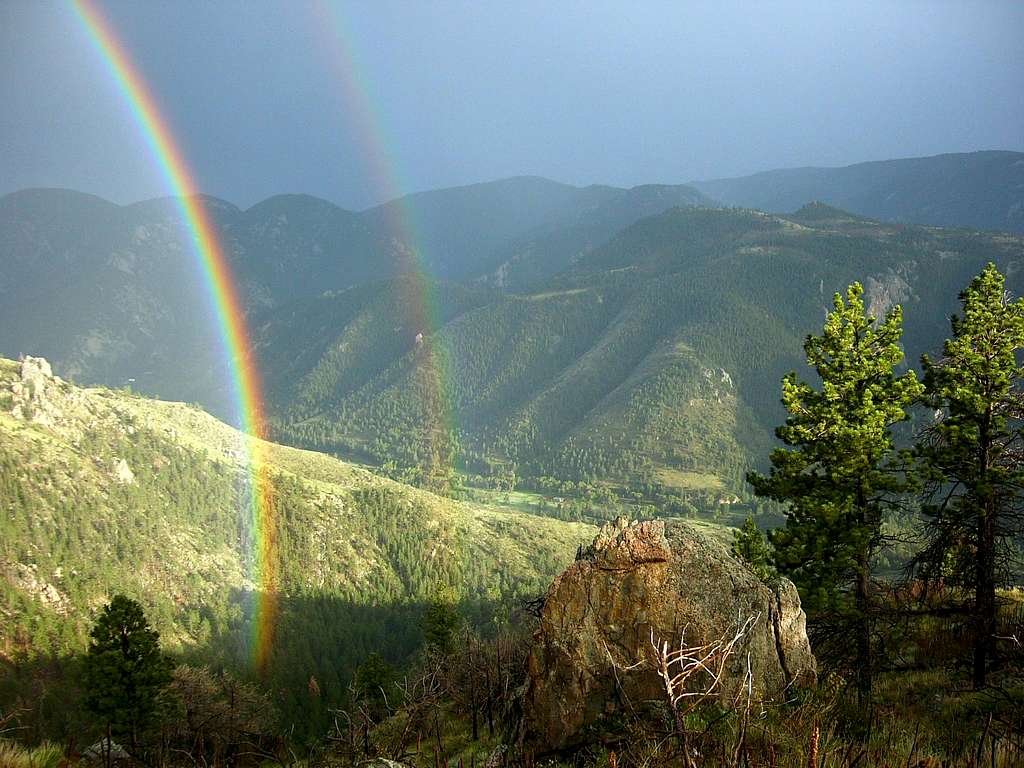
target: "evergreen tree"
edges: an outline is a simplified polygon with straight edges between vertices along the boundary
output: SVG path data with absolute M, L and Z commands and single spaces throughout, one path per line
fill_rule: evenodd
M 104 725 L 108 738 L 126 739 L 132 754 L 137 754 L 141 737 L 154 720 L 160 691 L 171 681 L 171 663 L 160 651 L 158 633 L 150 627 L 140 604 L 122 595 L 117 595 L 103 610 L 91 631 L 91 642 L 84 660 L 85 706 Z
M 447 587 L 442 586 L 437 588 L 424 614 L 423 623 L 424 644 L 429 648 L 444 652 L 450 650 L 460 619 L 455 603 L 455 599 L 451 589 Z
M 996 632 L 996 585 L 1008 562 L 1004 545 L 1024 530 L 1020 501 L 1024 477 L 1020 456 L 1022 433 L 1021 369 L 1017 357 L 1024 344 L 1024 299 L 1010 300 L 1004 288 L 1004 276 L 990 263 L 960 295 L 963 315 L 951 317 L 953 337 L 945 342 L 943 359 L 935 361 L 922 357 L 927 404 L 935 409 L 935 420 L 923 433 L 916 449 L 930 502 L 924 506 L 929 542 L 915 561 L 924 575 L 966 585 L 973 593 L 974 628 L 973 681 L 977 688 L 985 685 Z
M 389 698 L 397 702 L 396 692 L 393 688 L 395 673 L 394 669 L 388 664 L 378 652 L 371 652 L 363 664 L 356 670 L 354 682 L 356 695 L 366 702 L 375 718 L 386 716 Z
M 748 516 L 741 528 L 733 530 L 733 541 L 731 549 L 734 554 L 749 565 L 762 581 L 770 581 L 774 575 L 774 570 L 772 566 L 772 552 L 763 534 L 757 526 L 752 516 Z
M 752 473 L 747 477 L 758 495 L 789 503 L 786 526 L 772 534 L 776 565 L 794 580 L 809 608 L 829 613 L 841 625 L 847 621 L 855 637 L 857 684 L 862 703 L 868 703 L 872 686 L 871 559 L 882 541 L 881 521 L 887 499 L 905 489 L 905 482 L 889 466 L 894 453 L 891 426 L 908 418 L 907 408 L 921 394 L 921 386 L 912 370 L 898 377 L 893 370 L 903 361 L 901 308 L 893 307 L 880 324 L 866 314 L 859 282 L 849 286 L 845 299 L 837 292 L 820 336 L 809 335 L 804 344 L 807 360 L 822 381 L 820 391 L 791 373 L 782 380 L 782 401 L 789 415 L 775 433 L 787 445 L 773 450 L 769 476 Z

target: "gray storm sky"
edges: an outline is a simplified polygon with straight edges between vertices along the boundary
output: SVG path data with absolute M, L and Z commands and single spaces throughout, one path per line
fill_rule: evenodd
M 309 192 L 351 208 L 365 207 L 393 194 L 531 173 L 576 184 L 676 183 L 798 165 L 843 165 L 860 161 L 983 149 L 1024 149 L 1024 2 L 697 3 L 689 2 L 339 2 L 330 14 L 300 1 L 97 1 L 144 75 L 203 190 L 245 206 L 280 192 Z M 40 0 L 0 0 L 0 194 L 29 186 L 60 186 L 91 192 L 121 203 L 167 194 L 166 188 L 121 96 L 67 4 Z

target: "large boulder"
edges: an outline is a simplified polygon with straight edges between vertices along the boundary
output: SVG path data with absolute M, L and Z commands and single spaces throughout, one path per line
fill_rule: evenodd
M 665 707 L 665 686 L 656 669 L 654 648 L 667 641 L 670 649 L 732 639 L 746 623 L 746 630 L 729 657 L 714 699 L 725 704 L 779 698 L 789 686 L 813 680 L 817 667 L 806 636 L 805 619 L 794 585 L 784 578 L 769 587 L 723 545 L 681 521 L 631 523 L 621 519 L 604 527 L 591 546 L 553 582 L 545 597 L 540 622 L 528 660 L 528 684 L 524 699 L 523 740 L 526 747 L 539 754 L 567 750 L 600 736 L 603 726 L 655 706 Z M 708 687 L 709 675 L 700 672 L 692 677 L 691 688 Z M 753 695 L 747 694 L 748 661 Z

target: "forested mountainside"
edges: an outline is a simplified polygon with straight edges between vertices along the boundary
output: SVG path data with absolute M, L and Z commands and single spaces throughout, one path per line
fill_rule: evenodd
M 550 491 L 567 482 L 664 492 L 686 506 L 744 493 L 743 471 L 765 454 L 778 416 L 778 379 L 801 362 L 800 342 L 825 312 L 833 292 L 861 279 L 877 313 L 899 301 L 906 310 L 908 362 L 938 347 L 959 289 L 990 259 L 1007 272 L 1011 289 L 1019 289 L 1022 240 L 1017 235 L 882 223 L 817 203 L 780 215 L 694 205 L 707 200 L 689 187 L 579 188 L 528 177 L 416 195 L 358 214 L 304 195 L 277 196 L 245 211 L 210 197 L 202 200 L 223 238 L 246 303 L 277 439 L 390 468 L 393 475 L 423 483 L 425 412 L 443 405 L 452 435 L 453 465 L 464 474 L 493 478 L 513 472 Z M 94 197 L 60 190 L 32 190 L 0 198 L 0 252 L 7 267 L 0 278 L 0 355 L 46 355 L 64 377 L 203 404 L 216 414 L 231 415 L 230 377 L 201 276 L 171 198 L 121 208 Z M 982 199 L 965 183 L 964 198 Z
M 688 186 L 645 185 L 626 190 L 602 186 L 588 187 L 579 195 L 573 210 L 495 248 L 483 263 L 488 272 L 479 279 L 483 282 L 510 290 L 527 290 L 542 284 L 544 280 L 564 270 L 627 226 L 644 217 L 657 214 L 674 207 L 717 206 L 715 202 Z
M 61 374 L 83 382 L 119 386 L 130 380 L 139 391 L 201 403 L 218 413 L 228 414 L 230 397 L 207 290 L 175 200 L 166 198 L 120 207 L 96 197 L 66 190 L 36 189 L 0 196 L 0 354 L 13 357 L 23 353 L 47 356 Z M 574 187 L 537 178 L 516 178 L 468 187 L 419 193 L 361 213 L 348 212 L 326 201 L 304 195 L 279 195 L 243 211 L 224 201 L 205 196 L 201 199 L 225 248 L 246 307 L 254 313 L 293 300 L 426 268 L 450 280 L 484 279 L 501 269 L 501 285 L 560 270 L 578 253 L 640 217 L 677 205 L 708 201 L 689 187 L 638 188 Z M 551 233 L 567 233 L 561 241 Z
M 112 594 L 121 592 L 142 602 L 168 650 L 184 659 L 245 670 L 252 658 L 253 614 L 262 588 L 250 578 L 258 545 L 251 522 L 244 518 L 247 469 L 241 434 L 203 412 L 184 404 L 151 400 L 110 389 L 81 389 L 48 374 L 48 365 L 33 358 L 21 363 L 0 359 L 0 556 L 0 666 L 4 671 L 0 699 L 9 703 L 47 678 L 34 664 L 84 648 L 91 623 Z M 280 620 L 265 680 L 285 711 L 299 711 L 311 732 L 323 727 L 328 709 L 342 700 L 353 669 L 374 650 L 396 664 L 420 645 L 422 607 L 441 589 L 448 589 L 467 615 L 483 621 L 524 597 L 539 594 L 593 533 L 592 526 L 434 496 L 317 453 L 268 445 L 276 518 L 268 535 L 277 541 Z M 322 692 L 313 701 L 305 693 L 311 675 Z
M 872 312 L 879 315 L 896 302 L 905 306 L 907 362 L 939 348 L 961 287 L 990 259 L 1011 275 L 1010 286 L 1019 291 L 1024 238 L 1002 234 L 883 224 L 818 204 L 784 217 L 749 210 L 675 209 L 637 222 L 534 293 L 504 294 L 442 283 L 432 287 L 444 326 L 424 341 L 403 305 L 423 287 L 399 279 L 286 306 L 263 317 L 257 334 L 277 433 L 282 440 L 375 462 L 414 466 L 423 463 L 424 429 L 434 393 L 423 382 L 435 348 L 447 355 L 446 395 L 451 401 L 461 465 L 469 474 L 501 474 L 511 465 L 520 476 L 630 485 L 660 485 L 675 492 L 743 493 L 742 470 L 764 455 L 781 415 L 778 404 L 780 376 L 802 364 L 802 338 L 823 318 L 834 293 L 855 280 L 863 281 Z
M 799 168 L 774 170 L 739 178 L 692 182 L 692 186 L 723 203 L 777 212 L 793 211 L 810 201 L 821 201 L 852 212 L 885 220 L 952 227 L 960 226 L 1024 233 L 1024 153 L 1007 151 L 982 151 L 863 163 L 838 168 Z

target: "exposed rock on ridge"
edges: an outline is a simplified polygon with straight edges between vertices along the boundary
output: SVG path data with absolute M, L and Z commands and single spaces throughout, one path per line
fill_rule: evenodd
M 54 379 L 51 366 L 45 358 L 27 356 L 20 363 L 20 380 L 12 383 L 10 392 L 14 403 L 11 413 L 17 418 L 48 426 L 52 425 L 55 415 L 46 391 Z
M 651 521 L 632 525 L 621 519 L 606 526 L 576 562 L 555 580 L 548 592 L 528 662 L 528 686 L 524 703 L 524 742 L 538 753 L 569 749 L 600 733 L 603 721 L 636 712 L 664 699 L 664 688 L 652 664 L 652 638 L 678 645 L 682 636 L 688 645 L 707 643 L 731 635 L 749 618 L 754 620 L 727 666 L 716 698 L 722 703 L 736 701 L 743 688 L 749 654 L 755 699 L 777 698 L 791 684 L 813 679 L 817 667 L 806 636 L 805 619 L 794 585 L 785 578 L 770 588 L 722 546 L 681 522 Z

